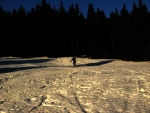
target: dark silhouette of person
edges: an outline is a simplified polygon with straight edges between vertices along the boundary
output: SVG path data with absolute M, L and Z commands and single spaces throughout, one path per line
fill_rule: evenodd
M 73 64 L 74 67 L 76 67 L 76 57 L 74 56 L 71 60 Z

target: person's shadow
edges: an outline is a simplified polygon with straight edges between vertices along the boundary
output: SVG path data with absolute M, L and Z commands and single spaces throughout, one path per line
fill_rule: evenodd
M 92 63 L 82 64 L 76 66 L 98 66 L 102 65 L 113 62 L 115 60 L 107 60 L 103 61 Z

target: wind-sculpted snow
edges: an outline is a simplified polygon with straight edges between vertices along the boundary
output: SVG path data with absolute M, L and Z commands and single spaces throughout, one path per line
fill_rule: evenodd
M 149 113 L 150 111 L 150 62 L 130 62 L 112 59 L 99 59 L 77 58 L 77 67 L 73 67 L 71 61 L 71 57 L 53 58 L 47 58 L 42 57 L 40 58 L 30 58 L 26 59 L 14 58 L 13 59 L 3 58 L 0 59 L 0 113 Z

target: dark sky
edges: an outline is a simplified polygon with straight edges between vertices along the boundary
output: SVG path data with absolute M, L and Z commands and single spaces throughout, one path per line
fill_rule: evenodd
M 110 13 L 110 12 L 115 11 L 116 7 L 120 11 L 124 3 L 125 4 L 126 4 L 127 9 L 130 11 L 132 10 L 132 5 L 134 1 L 137 5 L 138 4 L 138 0 L 63 0 L 63 3 L 67 11 L 68 10 L 69 5 L 73 3 L 74 4 L 78 3 L 79 5 L 80 10 L 86 17 L 88 7 L 88 3 L 92 3 L 93 4 L 95 9 L 98 8 L 99 8 L 104 11 L 107 17 L 109 17 Z M 27 10 L 31 10 L 31 8 L 35 7 L 37 3 L 41 4 L 41 0 L 0 0 L 0 5 L 1 5 L 3 9 L 8 11 L 9 10 L 18 9 L 20 6 L 21 5 Z M 56 6 L 54 7 L 58 8 L 60 3 L 60 0 L 47 0 L 47 3 L 50 3 L 51 7 L 52 7 Z M 148 8 L 149 11 L 150 9 L 150 0 L 143 0 L 143 4 L 144 2 Z

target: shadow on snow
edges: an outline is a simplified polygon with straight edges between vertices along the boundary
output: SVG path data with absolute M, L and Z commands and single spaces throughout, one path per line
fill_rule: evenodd
M 2 67 L 1 69 L 1 66 L 5 65 L 9 65 L 22 64 L 32 64 L 33 63 L 34 64 L 47 62 L 53 59 L 1 59 L 0 61 L 0 74 L 5 73 L 13 72 L 23 70 L 33 69 L 46 67 L 48 66 L 35 66 L 21 67 Z
M 46 67 L 48 66 L 42 66 L 34 67 L 36 66 L 32 67 L 21 67 L 7 68 L 0 68 L 0 74 L 5 73 L 13 72 L 18 71 L 24 70 L 33 69 Z
M 90 63 L 78 65 L 76 66 L 98 66 L 103 65 L 109 63 L 110 63 L 115 60 L 105 60 L 107 61 L 103 61 L 92 63 Z
M 0 62 L 0 66 L 5 65 L 19 64 L 23 64 L 32 63 L 42 63 L 47 62 L 52 60 L 54 59 L 18 59 L 20 60 L 16 59 L 18 60 L 14 59 L 1 59 Z
M 13 59 L 9 60 L 5 59 L 7 60 L 3 59 L 5 60 L 0 60 L 0 66 L 3 65 L 7 65 L 20 64 L 35 63 L 42 63 L 47 62 L 52 60 L 54 59 L 23 59 L 23 60 L 21 59 L 17 60 L 19 59 L 15 60 Z M 0 68 L 0 74 L 5 73 L 13 72 L 23 70 L 33 69 L 47 67 L 74 67 L 72 66 L 34 66 L 30 67 L 13 67 L 7 68 L 3 67 L 5 68 Z M 94 66 L 100 66 L 105 64 L 110 63 L 115 60 L 105 60 L 107 61 L 102 61 L 93 63 L 81 64 L 77 65 L 77 67 Z

